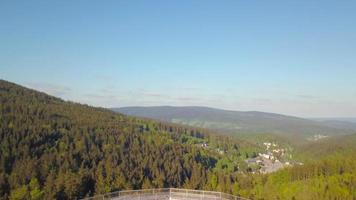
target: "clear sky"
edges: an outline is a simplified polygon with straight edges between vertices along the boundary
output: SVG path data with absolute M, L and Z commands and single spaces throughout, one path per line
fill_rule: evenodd
M 40 90 L 65 99 L 105 107 L 168 105 L 196 105 L 238 110 L 254 110 L 279 113 L 307 117 L 356 117 L 356 1 L 319 1 L 315 0 L 281 1 L 217 1 L 199 0 L 155 1 L 151 0 L 141 1 L 128 0 L 102 1 L 52 1 L 48 0 L 32 1 L 0 0 L 0 78 Z

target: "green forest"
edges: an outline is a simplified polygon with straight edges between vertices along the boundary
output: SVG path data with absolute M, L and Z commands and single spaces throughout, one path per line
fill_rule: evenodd
M 313 199 L 352 200 L 356 199 L 356 149 L 356 135 L 342 137 L 319 144 L 305 147 L 308 152 L 317 152 L 310 155 L 302 151 L 296 153 L 305 164 L 287 168 L 267 175 L 251 173 L 243 159 L 255 156 L 260 147 L 250 142 L 230 136 L 222 136 L 208 130 L 122 115 L 103 108 L 98 108 L 67 101 L 5 81 L 0 81 L 0 199 L 78 199 L 99 194 L 128 189 L 172 187 L 221 191 L 257 200 L 280 199 Z M 208 144 L 207 148 L 202 147 L 202 144 Z

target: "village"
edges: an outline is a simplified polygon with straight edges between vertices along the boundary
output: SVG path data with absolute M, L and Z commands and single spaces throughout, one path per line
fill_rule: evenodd
M 274 142 L 263 142 L 262 144 L 265 150 L 264 152 L 255 154 L 254 157 L 245 160 L 251 173 L 260 173 L 265 174 L 274 172 L 286 167 L 294 165 L 303 165 L 303 163 L 293 161 L 290 147 L 281 147 L 278 143 Z M 203 142 L 205 143 L 201 143 L 195 144 L 202 148 L 210 148 L 209 143 Z M 215 151 L 222 155 L 227 152 L 219 148 L 216 148 Z
M 277 143 L 271 142 L 264 142 L 263 144 L 265 147 L 266 152 L 264 153 L 258 153 L 258 156 L 245 160 L 248 165 L 253 173 L 269 173 L 274 172 L 287 166 L 293 165 L 288 161 L 286 161 L 292 159 L 292 155 L 289 153 L 287 148 L 283 148 L 278 145 Z

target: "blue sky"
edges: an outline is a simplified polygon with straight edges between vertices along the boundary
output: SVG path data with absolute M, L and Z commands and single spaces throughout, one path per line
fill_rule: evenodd
M 11 81 L 67 99 L 97 106 L 112 107 L 139 105 L 196 105 L 238 110 L 254 110 L 287 114 L 305 117 L 356 117 L 356 1 L 208 1 L 81 1 L 0 1 L 0 78 Z

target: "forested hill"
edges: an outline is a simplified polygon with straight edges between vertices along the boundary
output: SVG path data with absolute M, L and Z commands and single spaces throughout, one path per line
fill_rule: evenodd
M 257 147 L 230 137 L 217 136 L 204 130 L 121 115 L 108 110 L 64 101 L 60 99 L 4 81 L 0 80 L 0 199 L 22 200 L 27 199 L 76 199 L 97 194 L 126 189 L 173 187 L 221 191 L 260 200 L 291 199 L 301 200 L 330 199 L 354 200 L 356 196 L 356 165 L 355 150 L 346 151 L 342 141 L 348 141 L 348 145 L 353 145 L 355 136 L 346 136 L 332 142 L 320 143 L 320 147 L 329 147 L 312 156 L 316 158 L 299 166 L 289 167 L 278 172 L 266 175 L 251 173 L 244 160 L 256 156 Z M 316 148 L 310 147 L 310 151 Z
M 133 116 L 144 117 L 165 121 L 212 129 L 227 133 L 270 133 L 284 135 L 296 135 L 309 137 L 316 134 L 327 135 L 350 134 L 356 132 L 348 127 L 332 126 L 333 125 L 312 120 L 277 114 L 253 111 L 249 112 L 233 111 L 217 109 L 213 108 L 192 106 L 188 107 L 160 106 L 154 107 L 132 107 L 114 108 L 111 110 Z
M 0 80 L 0 180 L 0 199 L 76 199 L 97 194 L 126 189 L 174 187 L 182 187 L 196 189 L 217 189 L 232 193 L 231 180 L 236 180 L 232 172 L 238 172 L 236 162 L 241 156 L 249 153 L 241 151 L 240 147 L 231 138 L 217 137 L 207 134 L 203 130 L 129 117 L 107 110 L 65 101 L 6 81 Z M 235 156 L 232 163 L 232 158 L 225 157 L 211 149 L 228 152 L 230 156 Z M 201 148 L 201 143 L 208 143 L 210 148 Z

